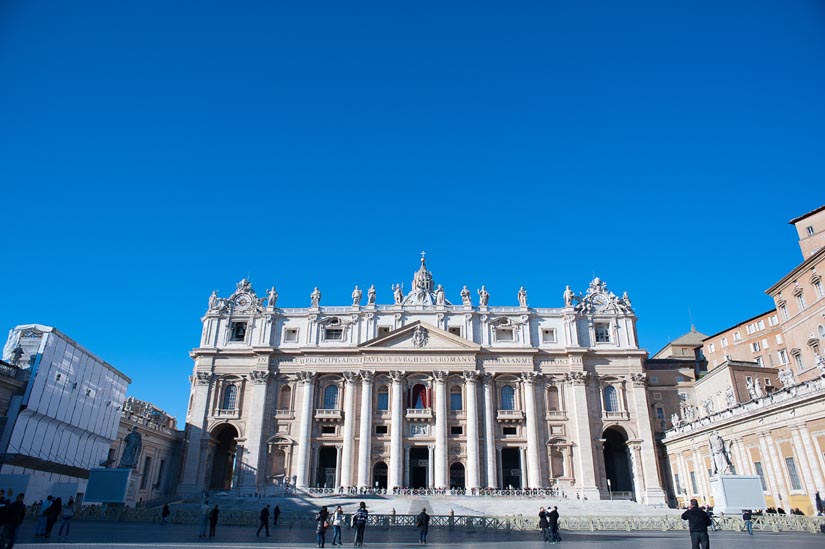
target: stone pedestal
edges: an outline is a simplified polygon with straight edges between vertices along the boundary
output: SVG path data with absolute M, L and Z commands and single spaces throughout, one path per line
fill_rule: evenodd
M 713 510 L 716 515 L 721 513 L 730 514 L 741 514 L 744 509 L 754 510 L 767 508 L 759 476 L 720 475 L 710 478 L 710 488 L 714 499 Z

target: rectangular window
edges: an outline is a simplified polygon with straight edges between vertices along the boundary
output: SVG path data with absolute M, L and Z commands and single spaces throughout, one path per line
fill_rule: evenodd
M 231 322 L 230 325 L 230 341 L 235 342 L 243 342 L 245 339 L 247 324 L 246 322 Z
M 747 383 L 751 383 L 753 382 L 753 378 L 750 376 L 746 376 L 745 378 Z
M 798 371 L 800 372 L 804 370 L 805 368 L 803 360 L 801 354 L 795 354 L 794 357 L 795 363 Z
M 756 358 L 755 356 L 755 361 L 758 365 L 760 367 L 764 367 L 763 360 L 762 356 L 757 356 Z
M 781 334 L 776 334 L 775 339 L 776 343 L 780 345 L 783 343 L 783 339 Z
M 324 339 L 327 341 L 341 341 L 343 338 L 343 329 L 339 328 L 326 328 L 324 331 Z
M 450 429 L 450 434 L 453 435 L 461 435 L 463 434 L 463 430 L 462 426 L 451 426 Z
M 813 236 L 814 234 L 814 228 L 811 226 L 807 226 L 806 228 L 806 232 L 808 236 Z
M 660 401 L 662 400 L 662 393 L 660 392 L 653 392 L 653 400 Z
M 765 325 L 764 320 L 759 320 L 757 323 L 757 327 L 759 330 L 763 330 L 765 329 Z
M 161 460 L 159 466 L 156 479 L 155 488 L 161 489 L 161 484 L 163 480 L 163 475 L 165 467 L 165 460 Z
M 682 376 L 676 376 L 676 382 L 679 383 L 684 382 L 684 377 Z
M 455 391 L 450 393 L 450 411 L 459 411 L 463 409 L 462 396 L 461 391 Z
M 738 330 L 737 332 L 734 332 L 733 336 L 734 342 L 738 342 L 741 341 L 741 334 Z
M 503 427 L 502 429 L 503 435 L 508 436 L 513 436 L 517 435 L 517 428 L 515 427 Z
M 710 353 L 714 353 L 716 349 L 715 350 L 715 345 L 714 343 L 710 343 L 709 346 L 709 351 Z
M 378 337 L 380 337 L 385 336 L 389 334 L 391 330 L 391 328 L 387 326 L 379 326 L 378 329 Z
M 696 479 L 694 470 L 689 472 L 692 490 L 692 494 L 697 494 L 698 492 Z
M 658 376 L 651 376 L 649 379 L 651 384 L 658 384 Z
M 796 467 L 795 462 L 793 457 L 785 457 L 785 461 L 791 483 L 792 489 L 795 490 L 801 490 L 802 488 L 801 484 Z
M 542 343 L 557 343 L 556 331 L 555 329 L 542 329 Z
M 819 298 L 823 297 L 823 289 L 820 281 L 815 281 L 814 286 L 816 293 L 817 297 Z
M 764 379 L 764 385 L 767 386 L 771 386 L 771 379 L 767 377 L 765 378 Z
M 773 315 L 769 317 L 769 324 L 770 326 L 774 326 L 778 324 L 779 323 L 777 315 Z
M 751 351 L 754 352 L 758 352 L 761 350 L 759 342 L 752 342 L 750 346 L 751 346 Z
M 298 328 L 290 328 L 285 330 L 284 337 L 284 341 L 287 343 L 298 343 Z
M 789 314 L 785 305 L 780 306 L 780 312 L 784 321 L 788 321 L 789 319 Z
M 146 456 L 144 462 L 143 473 L 140 484 L 140 489 L 145 489 L 147 483 L 147 479 L 149 478 L 151 463 L 151 457 Z
M 679 476 L 677 472 L 674 475 L 674 482 L 677 495 L 678 494 L 682 494 L 682 489 Z
M 755 329 L 755 328 L 754 324 L 749 324 L 746 329 L 746 330 L 749 335 L 754 333 Z
M 450 334 L 452 334 L 461 337 L 461 328 L 459 327 L 452 327 L 448 330 Z
M 386 425 L 377 425 L 375 428 L 375 433 L 378 435 L 383 435 L 388 434 L 388 426 Z
M 606 343 L 610 342 L 610 325 L 607 323 L 595 323 L 595 335 L 597 343 Z
M 780 364 L 785 365 L 787 365 L 789 361 L 788 356 L 786 350 L 783 349 L 778 352 L 778 356 Z
M 382 411 L 388 411 L 388 392 L 384 391 L 377 394 L 377 410 Z
M 330 434 L 334 435 L 336 431 L 335 430 L 335 426 L 322 426 L 321 430 L 321 434 Z
M 686 393 L 678 393 L 679 400 L 685 402 L 688 400 L 688 394 Z
M 768 340 L 766 339 L 762 339 L 762 345 L 763 349 L 768 349 L 769 347 Z
M 495 330 L 496 340 L 498 342 L 511 342 L 515 340 L 514 334 L 514 330 L 510 328 L 499 328 Z
M 806 308 L 806 303 L 803 295 L 801 294 L 797 296 L 796 295 L 798 306 L 801 312 L 803 310 Z
M 754 462 L 754 467 L 758 476 L 759 476 L 763 491 L 767 491 L 767 487 L 765 479 L 761 462 L 757 461 L 758 462 Z
M 725 337 L 724 336 L 721 340 L 721 346 L 724 348 L 728 346 L 728 339 Z
M 665 420 L 665 415 L 664 410 L 661 406 L 657 406 L 656 409 L 656 415 L 658 420 Z

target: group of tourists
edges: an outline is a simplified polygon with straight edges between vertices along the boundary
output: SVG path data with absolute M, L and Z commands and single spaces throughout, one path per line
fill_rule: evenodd
M 199 538 L 214 538 L 216 534 L 216 528 L 220 513 L 218 505 L 210 506 L 209 501 L 206 499 L 200 508 L 200 523 Z M 270 512 L 270 506 L 268 503 L 261 512 L 259 516 L 261 522 L 257 532 L 256 537 L 260 534 L 261 530 L 265 529 L 266 537 L 270 536 L 269 524 Z M 277 504 L 272 512 L 273 522 L 273 526 L 277 526 L 278 520 L 280 513 L 280 508 Z M 164 506 L 164 510 L 162 516 L 162 524 L 164 524 L 168 516 L 168 506 Z
M 555 544 L 562 542 L 559 532 L 559 515 L 557 506 L 554 506 L 552 511 L 548 511 L 543 507 L 541 507 L 538 515 L 539 519 L 539 527 L 543 536 L 543 541 Z
M 50 495 L 45 501 L 40 503 L 40 507 L 38 515 L 38 519 L 35 531 L 35 537 L 43 537 L 50 540 L 54 526 L 61 517 L 62 521 L 57 535 L 62 539 L 67 539 L 70 532 L 71 522 L 73 518 L 75 505 L 73 497 L 69 497 L 68 501 L 64 504 L 61 497 L 54 497 Z
M 281 512 L 280 508 L 277 504 L 272 512 L 270 513 L 270 506 L 268 503 L 261 511 L 259 517 L 260 525 L 256 533 L 257 538 L 260 534 L 262 529 L 265 529 L 266 538 L 270 536 L 269 522 L 270 518 L 270 514 L 272 515 L 273 526 L 277 526 L 278 520 Z
M 343 546 L 341 528 L 345 523 L 345 515 L 340 505 L 336 507 L 333 513 L 330 513 L 327 506 L 323 506 L 315 517 L 316 525 L 315 531 L 316 535 L 317 547 L 321 548 L 325 547 L 326 539 L 326 534 L 330 527 L 333 529 L 333 537 L 331 543 L 334 546 Z M 368 520 L 369 514 L 365 502 L 360 502 L 359 507 L 352 515 L 349 526 L 355 529 L 355 535 L 353 545 L 357 547 L 364 547 L 364 533 Z

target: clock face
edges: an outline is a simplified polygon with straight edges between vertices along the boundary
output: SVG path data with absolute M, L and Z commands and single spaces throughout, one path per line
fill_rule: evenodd
M 243 293 L 235 298 L 235 304 L 236 308 L 240 310 L 244 310 L 250 307 L 252 303 L 252 299 L 249 294 Z
M 591 302 L 594 309 L 598 311 L 604 310 L 607 306 L 609 302 L 607 298 L 604 294 L 598 294 L 593 297 Z

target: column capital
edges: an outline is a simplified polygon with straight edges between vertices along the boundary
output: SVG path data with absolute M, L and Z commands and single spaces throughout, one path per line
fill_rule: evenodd
M 495 375 L 491 373 L 484 373 L 480 375 L 480 377 L 482 382 L 485 386 L 490 385 L 494 382 L 494 379 Z
M 467 370 L 462 372 L 463 378 L 464 376 L 465 383 L 475 384 L 479 379 L 479 373 L 474 370 Z
M 573 372 L 569 372 L 565 374 L 564 381 L 573 385 L 584 385 L 588 378 L 588 372 L 579 372 L 575 371 Z
M 526 384 L 532 386 L 542 378 L 542 374 L 537 372 L 523 372 L 522 375 L 522 381 Z
M 434 379 L 436 383 L 444 383 L 449 375 L 449 372 L 444 370 L 434 370 L 432 373 Z
M 316 372 L 312 371 L 301 371 L 296 373 L 297 379 L 301 382 L 306 384 L 310 384 L 314 382 L 316 376 Z
M 389 376 L 394 383 L 399 383 L 403 382 L 406 374 L 404 370 L 389 370 Z
M 198 385 L 207 385 L 211 382 L 214 377 L 214 374 L 210 372 L 196 372 L 196 379 Z
M 345 383 L 346 384 L 350 385 L 355 383 L 358 377 L 358 373 L 351 371 L 342 371 L 342 377 Z
M 370 370 L 360 370 L 358 373 L 359 376 L 364 383 L 370 383 L 374 380 L 375 372 Z
M 249 377 L 253 384 L 258 385 L 264 385 L 269 381 L 270 377 L 270 373 L 267 371 L 254 370 L 250 372 Z
M 645 387 L 647 378 L 647 374 L 642 372 L 643 373 L 633 373 L 629 376 L 632 382 L 635 387 Z

